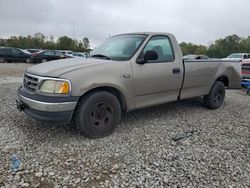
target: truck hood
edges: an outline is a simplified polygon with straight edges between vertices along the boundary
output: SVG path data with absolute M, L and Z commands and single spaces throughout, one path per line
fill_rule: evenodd
M 108 60 L 96 59 L 92 58 L 86 59 L 80 57 L 78 58 L 73 58 L 61 60 L 52 61 L 44 63 L 39 64 L 31 67 L 27 69 L 27 72 L 33 74 L 41 76 L 58 77 L 62 76 L 61 75 L 74 70 L 83 68 L 91 66 L 95 66 L 101 64 L 109 62 Z

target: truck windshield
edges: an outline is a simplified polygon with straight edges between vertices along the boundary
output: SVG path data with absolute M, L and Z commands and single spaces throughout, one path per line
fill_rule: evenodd
M 120 35 L 109 38 L 106 41 L 91 52 L 91 57 L 96 58 L 108 59 L 120 61 L 118 60 L 128 60 L 131 58 L 147 36 L 148 35 L 138 34 L 127 34 L 125 35 Z

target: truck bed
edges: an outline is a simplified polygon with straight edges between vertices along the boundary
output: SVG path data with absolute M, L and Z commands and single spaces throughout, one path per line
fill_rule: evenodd
M 241 89 L 240 83 L 241 79 L 241 67 L 239 61 L 228 61 L 216 59 L 211 60 L 185 60 L 183 64 L 185 69 L 184 80 L 181 93 L 181 99 L 190 98 L 190 97 L 199 96 L 205 95 L 209 93 L 211 87 L 215 80 L 221 76 L 228 82 L 227 89 Z

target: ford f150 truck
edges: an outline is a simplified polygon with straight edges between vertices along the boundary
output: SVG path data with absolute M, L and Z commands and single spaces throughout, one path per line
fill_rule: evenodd
M 95 138 L 109 135 L 119 123 L 122 112 L 164 103 L 200 96 L 204 97 L 204 104 L 211 109 L 218 109 L 223 103 L 225 95 L 225 88 L 234 89 L 240 88 L 241 76 L 241 69 L 239 63 L 217 60 L 193 60 L 186 63 L 182 58 L 182 52 L 173 34 L 165 33 L 131 33 L 114 36 L 108 39 L 98 47 L 92 51 L 90 59 L 75 58 L 55 61 L 36 65 L 27 69 L 24 75 L 23 84 L 17 91 L 17 105 L 19 109 L 24 111 L 28 115 L 38 120 L 54 122 L 57 121 L 65 123 L 74 122 L 79 131 L 84 132 L 90 137 Z

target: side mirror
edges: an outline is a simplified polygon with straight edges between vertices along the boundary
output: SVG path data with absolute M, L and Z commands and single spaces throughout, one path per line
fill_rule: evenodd
M 149 50 L 145 52 L 143 59 L 138 59 L 137 62 L 139 64 L 143 64 L 147 62 L 148 61 L 153 60 L 157 60 L 158 58 L 158 56 L 156 52 L 152 50 Z

